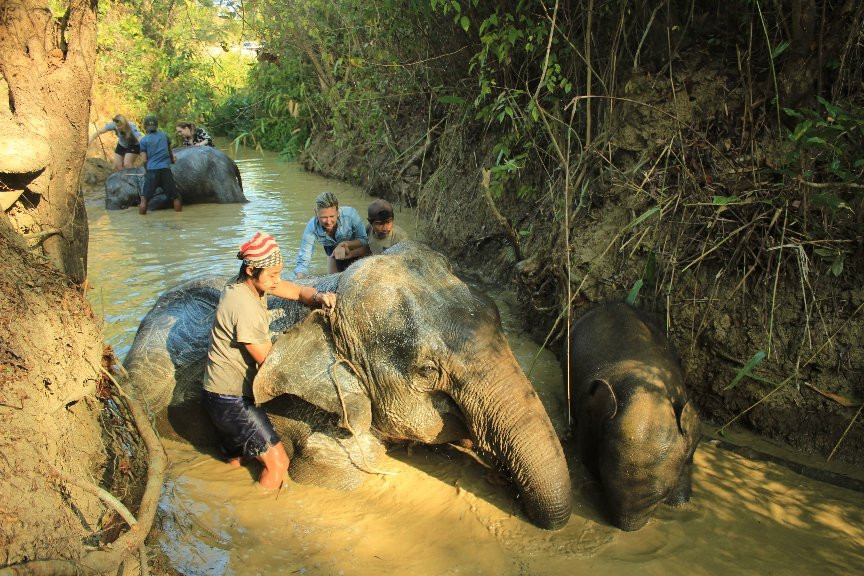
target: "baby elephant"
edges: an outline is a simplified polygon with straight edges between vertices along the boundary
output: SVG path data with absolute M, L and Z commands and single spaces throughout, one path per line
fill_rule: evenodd
M 680 364 L 663 333 L 642 313 L 622 302 L 606 304 L 589 311 L 572 325 L 570 348 L 570 397 L 579 457 L 602 485 L 611 521 L 622 530 L 631 531 L 643 528 L 660 501 L 674 506 L 690 499 L 693 454 L 701 435 L 698 413 L 687 399 Z

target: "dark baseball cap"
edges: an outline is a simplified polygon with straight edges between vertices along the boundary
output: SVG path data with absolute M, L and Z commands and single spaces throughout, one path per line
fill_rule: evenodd
M 392 205 L 384 199 L 377 199 L 370 204 L 368 208 L 368 218 L 369 222 L 386 222 L 394 218 Z

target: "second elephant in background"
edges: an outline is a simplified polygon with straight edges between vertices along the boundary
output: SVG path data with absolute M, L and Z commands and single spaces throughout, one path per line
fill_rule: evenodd
M 222 151 L 208 146 L 179 148 L 174 151 L 176 162 L 171 168 L 177 188 L 185 204 L 208 203 L 247 203 L 242 186 L 242 179 L 239 169 L 234 161 Z M 109 210 L 125 209 L 139 204 L 143 186 L 144 170 L 140 168 L 127 168 L 111 175 L 106 181 L 105 207 Z M 157 194 L 148 204 L 148 210 L 171 208 L 171 202 L 162 194 Z

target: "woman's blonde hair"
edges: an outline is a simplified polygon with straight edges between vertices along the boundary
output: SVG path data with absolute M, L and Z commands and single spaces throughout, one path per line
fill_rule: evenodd
M 117 130 L 123 133 L 127 137 L 132 134 L 131 126 L 125 116 L 121 114 L 117 114 L 112 119 L 115 124 Z

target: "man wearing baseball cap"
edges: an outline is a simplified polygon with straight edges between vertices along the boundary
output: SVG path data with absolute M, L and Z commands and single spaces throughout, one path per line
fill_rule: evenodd
M 371 203 L 368 208 L 368 224 L 366 228 L 368 239 L 368 249 L 365 254 L 378 255 L 386 249 L 403 240 L 408 239 L 408 235 L 400 228 L 394 224 L 394 213 L 392 205 L 388 201 L 379 198 Z
M 215 314 L 204 378 L 204 405 L 218 433 L 224 454 L 231 465 L 239 467 L 241 458 L 258 460 L 264 465 L 257 482 L 265 489 L 281 488 L 290 462 L 278 435 L 264 412 L 254 404 L 252 385 L 255 375 L 272 348 L 267 307 L 267 294 L 302 302 L 308 306 L 332 309 L 336 303 L 336 294 L 322 293 L 310 286 L 302 286 L 280 279 L 284 257 L 272 236 L 260 232 L 241 246 L 237 256 L 242 262 L 237 280 L 223 289 Z

